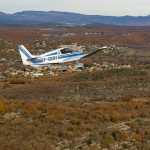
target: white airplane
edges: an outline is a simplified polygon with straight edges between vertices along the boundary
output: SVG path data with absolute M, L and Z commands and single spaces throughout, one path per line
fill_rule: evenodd
M 83 58 L 88 57 L 98 52 L 108 48 L 108 47 L 105 46 L 100 48 L 100 49 L 94 51 L 90 53 L 86 54 L 83 51 L 79 50 L 72 50 L 68 48 L 61 48 L 54 50 L 51 51 L 40 55 L 32 55 L 23 45 L 19 45 L 18 48 L 19 51 L 22 59 L 23 65 L 25 65 L 32 66 L 37 68 L 38 67 L 49 67 L 49 69 L 52 64 L 59 64 L 63 65 L 65 63 L 69 62 L 76 61 L 76 67 L 80 67 L 80 68 L 84 67 L 82 63 L 79 62 L 79 60 Z

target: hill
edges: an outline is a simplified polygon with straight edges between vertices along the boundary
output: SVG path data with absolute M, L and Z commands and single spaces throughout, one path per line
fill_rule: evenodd
M 0 13 L 0 25 L 33 25 L 48 24 L 48 23 L 53 25 L 57 24 L 72 25 L 82 25 L 99 23 L 106 24 L 118 25 L 135 26 L 149 26 L 150 24 L 150 15 L 148 16 L 136 16 L 138 17 L 132 16 L 120 16 L 122 17 L 110 16 L 92 15 L 87 15 L 76 13 L 64 12 L 50 11 L 46 12 L 42 11 L 22 11 L 24 12 L 19 12 L 12 14 L 8 14 L 1 12 Z

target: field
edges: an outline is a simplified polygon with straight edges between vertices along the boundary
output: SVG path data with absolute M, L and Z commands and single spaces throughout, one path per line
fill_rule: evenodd
M 96 26 L 68 27 L 36 27 L 32 28 L 28 27 L 0 27 L 0 150 L 61 150 L 65 149 L 74 150 L 92 150 L 109 149 L 111 150 L 120 149 L 150 150 L 150 56 L 150 27 L 137 27 L 105 26 Z M 111 47 L 110 51 L 100 52 L 89 58 L 84 59 L 85 69 L 79 70 L 71 70 L 67 72 L 53 71 L 46 69 L 40 70 L 41 76 L 33 76 L 40 71 L 29 67 L 25 70 L 22 64 L 18 62 L 20 56 L 16 45 L 23 44 L 34 54 L 39 54 L 50 50 L 62 45 L 67 45 L 78 48 L 82 48 L 86 53 L 105 45 Z

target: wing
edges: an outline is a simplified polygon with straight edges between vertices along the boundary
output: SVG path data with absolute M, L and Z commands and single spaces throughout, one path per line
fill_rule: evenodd
M 98 52 L 108 48 L 109 47 L 103 46 L 105 47 L 101 47 L 101 48 L 90 53 L 81 55 L 82 56 L 77 56 L 72 58 L 68 58 L 63 61 L 64 63 L 67 62 L 75 61 L 83 58 L 89 57 L 89 56 L 93 55 Z
M 107 46 L 103 46 L 105 47 L 101 47 L 101 48 L 89 53 L 84 55 L 82 58 L 85 58 L 95 54 L 98 52 L 108 48 Z

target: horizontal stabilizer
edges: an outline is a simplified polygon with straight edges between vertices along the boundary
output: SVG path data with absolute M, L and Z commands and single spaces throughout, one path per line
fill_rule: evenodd
M 27 59 L 27 61 L 32 61 L 38 59 L 42 59 L 43 61 L 43 58 L 41 57 L 34 57 L 30 59 Z

